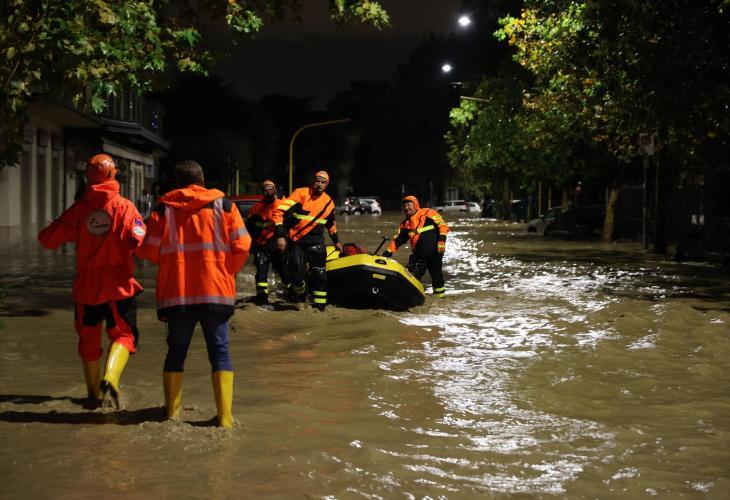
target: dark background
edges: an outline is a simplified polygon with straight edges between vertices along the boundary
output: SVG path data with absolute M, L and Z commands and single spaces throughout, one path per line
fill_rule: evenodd
M 427 205 L 443 200 L 450 173 L 444 140 L 450 107 L 459 105 L 451 83 L 493 73 L 509 56 L 507 48 L 493 37 L 498 17 L 518 12 L 522 2 L 505 0 L 485 2 L 427 0 L 383 2 L 391 17 L 391 27 L 380 31 L 368 25 L 337 25 L 328 18 L 325 2 L 306 2 L 301 22 L 289 21 L 268 25 L 252 39 L 240 41 L 227 58 L 220 61 L 211 77 L 183 76 L 163 97 L 166 105 L 165 134 L 172 144 L 162 170 L 169 172 L 176 162 L 193 157 L 205 167 L 208 183 L 232 194 L 258 192 L 261 179 L 272 178 L 288 192 L 289 141 L 298 128 L 308 123 L 350 117 L 350 124 L 308 129 L 296 139 L 294 151 L 294 188 L 309 183 L 312 173 L 321 169 L 329 170 L 332 180 L 328 192 L 338 200 L 347 195 L 378 196 L 387 208 L 398 209 L 401 196 L 406 193 L 418 196 Z M 456 21 L 463 12 L 472 16 L 473 24 L 464 30 Z M 444 61 L 452 64 L 455 70 L 446 76 L 440 69 Z

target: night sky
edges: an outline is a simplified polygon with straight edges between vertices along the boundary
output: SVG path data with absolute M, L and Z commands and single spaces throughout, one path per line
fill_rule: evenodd
M 279 94 L 297 96 L 315 96 L 314 108 L 324 108 L 337 90 L 345 90 L 351 80 L 384 80 L 390 77 L 396 68 L 406 60 L 427 33 L 445 34 L 456 30 L 460 2 L 456 0 L 387 0 L 382 2 L 391 17 L 391 27 L 380 31 L 370 26 L 360 25 L 338 26 L 329 19 L 326 1 L 305 0 L 302 22 L 287 22 L 266 25 L 254 39 L 242 41 L 233 52 L 231 59 L 220 64 L 216 71 L 243 96 L 255 100 L 266 94 Z

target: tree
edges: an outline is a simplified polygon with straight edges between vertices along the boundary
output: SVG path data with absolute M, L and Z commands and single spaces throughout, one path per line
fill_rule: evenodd
M 521 136 L 523 131 L 520 122 L 522 86 L 515 76 L 511 77 L 503 73 L 496 77 L 484 79 L 472 95 L 461 99 L 459 106 L 450 111 L 451 129 L 446 135 L 446 141 L 449 147 L 449 162 L 455 172 L 451 181 L 463 191 L 472 194 L 490 193 L 494 194 L 501 193 L 504 204 L 509 203 L 511 189 L 524 187 L 531 182 L 531 169 L 526 166 L 535 160 L 532 150 Z
M 563 166 L 563 177 L 572 171 L 602 179 L 613 190 L 608 201 L 616 199 L 615 192 L 636 159 L 638 133 L 657 131 L 664 183 L 659 186 L 661 195 L 685 176 L 697 172 L 707 164 L 718 165 L 726 161 L 729 123 L 730 91 L 728 69 L 728 2 L 721 0 L 527 0 L 519 16 L 505 16 L 496 35 L 514 49 L 514 60 L 532 74 L 532 81 L 522 94 L 522 110 L 517 123 L 521 132 L 515 135 L 515 141 L 526 141 L 551 161 Z M 661 209 L 667 198 L 664 193 L 657 214 L 658 225 L 656 250 L 666 251 L 666 241 L 661 230 L 667 224 Z M 610 238 L 611 205 L 608 205 L 604 237 Z
M 18 151 L 20 127 L 26 105 L 35 95 L 42 94 L 54 99 L 69 100 L 78 106 L 96 112 L 103 111 L 107 96 L 127 88 L 141 93 L 164 86 L 165 77 L 174 71 L 205 73 L 215 57 L 223 52 L 212 43 L 224 23 L 232 37 L 250 35 L 258 31 L 264 23 L 298 16 L 302 7 L 302 0 L 205 0 L 200 2 L 191 0 L 177 2 L 146 0 L 9 0 L 0 6 L 0 54 L 0 83 L 2 90 L 0 111 L 0 159 L 12 163 Z M 371 23 L 379 28 L 389 25 L 388 15 L 376 0 L 329 0 L 331 15 L 336 22 L 358 21 Z
M 664 207 L 671 184 L 690 172 L 696 172 L 706 163 L 720 161 L 715 152 L 725 150 L 729 131 L 730 86 L 728 82 L 728 16 L 725 8 L 728 3 L 721 0 L 609 0 L 559 1 L 533 0 L 528 2 L 519 17 L 506 17 L 497 35 L 516 48 L 515 60 L 536 75 L 536 91 L 525 98 L 525 105 L 547 112 L 548 107 L 573 118 L 577 129 L 614 157 L 617 165 L 629 165 L 637 155 L 637 139 L 640 132 L 657 132 L 663 167 L 663 182 L 659 187 L 662 201 L 656 214 L 658 226 L 655 250 L 666 252 Z M 615 188 L 623 170 L 615 167 L 611 185 Z
M 161 162 L 169 174 L 176 163 L 194 157 L 206 170 L 206 181 L 225 190 L 236 177 L 237 172 L 241 183 L 252 183 L 264 176 L 271 175 L 275 160 L 276 136 L 273 117 L 258 105 L 244 99 L 235 93 L 231 86 L 224 85 L 220 79 L 192 74 L 178 76 L 171 88 L 160 94 L 166 108 L 165 123 L 165 135 L 172 145 L 168 154 Z

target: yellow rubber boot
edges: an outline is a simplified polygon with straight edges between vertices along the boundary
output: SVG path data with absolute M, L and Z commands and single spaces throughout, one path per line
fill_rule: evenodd
M 165 401 L 166 413 L 168 419 L 178 418 L 180 409 L 183 377 L 183 372 L 163 372 L 163 381 Z
M 234 373 L 231 371 L 217 371 L 212 373 L 212 379 L 218 415 L 218 426 L 230 429 L 233 425 L 232 408 L 233 384 Z
M 111 397 L 111 403 L 119 410 L 120 404 L 119 400 L 120 392 L 119 388 L 120 384 L 120 379 L 129 358 L 130 352 L 123 346 L 115 342 L 110 346 L 106 363 L 106 368 L 104 377 L 101 383 L 101 389 L 103 393 L 105 404 L 107 401 L 107 396 Z
M 83 367 L 85 379 L 87 387 L 87 394 L 90 399 L 95 400 L 102 400 L 102 395 L 100 385 L 101 378 L 100 371 L 100 364 L 98 360 L 93 361 L 83 361 Z

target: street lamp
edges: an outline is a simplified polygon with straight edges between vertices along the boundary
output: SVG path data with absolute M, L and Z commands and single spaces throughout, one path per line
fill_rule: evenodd
M 463 28 L 465 28 L 469 26 L 472 22 L 469 16 L 467 15 L 463 15 L 458 18 L 458 24 Z
M 306 129 L 315 127 L 331 125 L 342 123 L 350 122 L 351 118 L 344 118 L 346 119 L 341 119 L 318 122 L 307 124 L 299 128 L 293 135 L 290 142 L 289 151 L 289 194 L 291 194 L 293 189 L 293 162 L 294 144 L 295 140 L 300 133 Z
M 453 68 L 452 68 L 451 64 L 447 63 L 444 63 L 441 68 L 443 73 L 449 73 L 451 72 Z

